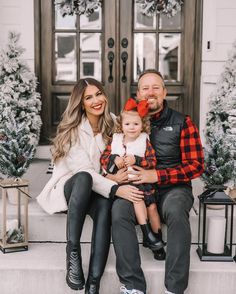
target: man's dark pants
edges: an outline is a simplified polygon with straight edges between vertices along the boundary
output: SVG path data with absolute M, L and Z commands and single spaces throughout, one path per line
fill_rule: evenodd
M 177 185 L 170 188 L 164 188 L 160 189 L 159 194 L 158 209 L 163 222 L 167 225 L 167 251 L 165 267 L 165 285 L 168 291 L 178 294 L 182 294 L 187 287 L 188 283 L 190 259 L 191 233 L 189 219 L 189 212 L 193 204 L 192 187 L 187 185 Z M 137 224 L 134 211 L 133 204 L 126 200 L 119 198 L 114 201 L 112 209 L 112 236 L 117 259 L 116 263 L 117 271 L 121 283 L 125 285 L 127 289 L 137 289 L 146 293 L 146 284 L 144 275 L 142 270 L 137 236 L 135 226 Z

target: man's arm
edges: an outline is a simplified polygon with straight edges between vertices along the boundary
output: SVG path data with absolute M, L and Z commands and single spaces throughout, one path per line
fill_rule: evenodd
M 139 166 L 134 167 L 135 171 L 129 172 L 137 176 L 133 180 L 133 184 L 152 183 L 156 183 L 160 185 L 172 184 L 183 183 L 188 182 L 193 179 L 200 176 L 204 171 L 204 156 L 201 142 L 198 130 L 196 126 L 193 123 L 189 116 L 186 116 L 185 124 L 183 128 L 181 133 L 180 144 L 182 160 L 181 164 L 173 168 L 169 168 L 158 170 L 145 170 Z
M 183 183 L 188 182 L 193 179 L 200 176 L 204 171 L 204 156 L 201 142 L 198 130 L 194 124 L 189 116 L 186 116 L 185 123 L 181 133 L 180 144 L 181 154 L 182 160 L 181 164 L 173 168 L 169 168 L 157 170 L 157 175 L 158 179 L 157 182 L 159 185 L 166 184 L 170 184 Z

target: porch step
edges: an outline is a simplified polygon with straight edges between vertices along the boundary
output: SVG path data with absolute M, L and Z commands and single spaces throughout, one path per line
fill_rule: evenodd
M 42 210 L 35 199 L 51 176 L 46 173 L 50 160 L 35 159 L 30 166 L 24 178 L 29 179 L 30 183 L 29 190 L 32 197 L 29 202 L 29 240 L 34 241 L 40 241 L 66 242 L 66 215 L 62 213 L 51 215 L 49 215 Z M 200 194 L 203 190 L 203 183 L 198 179 L 193 180 L 193 193 L 195 196 L 195 202 L 194 206 L 195 210 L 190 210 L 190 220 L 192 232 L 192 243 L 197 243 L 198 235 L 198 215 L 195 214 L 198 210 L 198 200 L 196 196 Z M 91 242 L 92 222 L 89 216 L 87 217 L 85 223 L 81 240 L 83 242 Z M 224 210 L 209 210 L 209 215 L 224 215 Z M 137 225 L 137 232 L 141 243 L 142 238 L 139 227 Z M 166 240 L 166 229 L 163 224 L 163 230 L 164 240 Z M 234 223 L 234 229 L 236 226 L 236 214 L 235 212 Z M 234 234 L 234 242 L 236 245 L 236 231 Z M 14 206 L 10 205 L 9 208 L 14 210 Z M 0 217 L 2 212 L 0 208 Z M 0 200 L 0 206 L 1 208 L 1 198 Z
M 70 294 L 75 292 L 67 287 L 65 280 L 65 244 L 30 244 L 29 251 L 16 253 L 0 254 L 0 294 L 6 294 Z M 220 294 L 224 293 L 231 294 L 235 294 L 236 284 L 236 263 L 200 262 L 196 252 L 196 246 L 192 246 L 189 285 L 186 294 Z M 155 261 L 150 251 L 140 246 L 142 265 L 146 278 L 148 287 L 148 294 L 164 293 L 164 271 L 165 261 Z M 115 271 L 115 258 L 113 246 L 111 246 L 108 262 L 101 283 L 100 294 L 118 294 L 120 284 Z M 90 248 L 90 244 L 82 244 L 83 267 L 86 277 L 87 275 L 89 260 Z M 84 291 L 78 291 L 77 293 L 84 293 Z
M 53 215 L 49 215 L 43 211 L 34 198 L 29 204 L 29 240 L 36 242 L 48 241 L 57 242 L 66 242 L 66 214 L 62 213 L 58 213 Z M 193 209 L 190 212 L 190 222 L 192 234 L 192 243 L 196 244 L 198 240 L 198 216 Z M 85 222 L 81 239 L 82 242 L 91 242 L 92 226 L 92 222 L 91 218 L 87 215 Z M 208 216 L 224 216 L 224 210 L 218 210 L 208 209 Z M 140 243 L 142 241 L 142 234 L 139 226 L 136 227 Z M 163 236 L 164 240 L 166 240 L 166 226 L 162 224 Z M 9 216 L 13 215 L 10 210 L 14 211 L 15 207 L 14 205 L 9 205 Z M 233 240 L 236 245 L 236 232 L 234 229 Z M 236 213 L 234 219 L 234 228 L 236 228 Z M 1 204 L 1 198 L 0 201 L 0 207 L 2 207 Z M 0 210 L 0 219 L 2 213 Z

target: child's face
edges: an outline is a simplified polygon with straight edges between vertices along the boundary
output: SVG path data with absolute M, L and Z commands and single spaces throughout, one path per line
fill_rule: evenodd
M 126 139 L 128 139 L 135 140 L 140 134 L 142 130 L 142 121 L 138 113 L 136 112 L 124 112 L 122 115 L 122 129 Z

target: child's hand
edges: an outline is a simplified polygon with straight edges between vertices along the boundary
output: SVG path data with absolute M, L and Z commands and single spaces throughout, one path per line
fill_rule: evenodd
M 116 156 L 115 160 L 114 161 L 114 162 L 118 169 L 124 168 L 125 166 L 124 158 L 119 156 Z
M 136 161 L 135 158 L 135 156 L 133 155 L 126 155 L 124 160 L 126 167 L 128 167 L 134 165 Z

